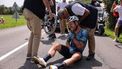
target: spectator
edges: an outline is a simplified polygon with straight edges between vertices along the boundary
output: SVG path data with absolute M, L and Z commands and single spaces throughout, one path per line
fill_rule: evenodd
M 120 34 L 118 33 L 120 32 L 119 28 L 122 27 L 122 0 L 120 0 L 120 5 L 117 5 L 114 9 L 114 11 L 118 12 L 119 16 L 119 17 L 116 24 L 115 29 L 115 38 L 116 39 L 112 40 L 118 42 L 119 40 L 118 39 Z
M 51 9 L 50 10 L 50 5 L 48 0 L 26 0 L 24 1 L 23 12 L 23 16 L 24 14 L 26 21 L 27 19 L 27 25 L 31 32 L 28 45 L 27 58 L 27 60 L 31 60 L 34 56 L 37 57 L 37 54 L 40 42 L 41 32 L 41 28 L 42 26 L 41 25 L 43 17 L 44 19 L 45 13 L 45 7 L 47 7 L 47 9 L 49 12 L 50 19 L 52 19 L 53 15 Z
M 111 9 L 111 12 L 113 12 L 113 15 L 116 19 L 117 20 L 119 16 L 118 14 L 119 13 L 113 10 L 118 4 L 118 1 L 116 0 L 113 2 Z
M 2 16 L 0 19 L 0 24 L 4 24 L 4 18 Z
M 67 28 L 67 24 L 66 26 L 67 20 L 66 19 L 62 19 L 61 21 L 60 19 L 60 30 L 62 37 L 65 33 L 65 28 Z M 57 5 L 57 11 L 61 10 L 59 9 L 63 9 L 66 8 L 64 7 L 68 5 L 67 4 L 66 0 L 62 0 L 62 2 Z

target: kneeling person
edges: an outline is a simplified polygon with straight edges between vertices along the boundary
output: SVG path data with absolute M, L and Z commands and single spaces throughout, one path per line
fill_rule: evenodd
M 54 57 L 55 53 L 56 55 L 56 51 L 57 51 L 67 59 L 63 61 L 63 62 L 56 65 L 50 65 L 50 69 L 53 69 L 54 66 L 56 69 L 59 69 L 63 67 L 68 66 L 78 61 L 82 58 L 82 53 L 86 45 L 88 37 L 88 33 L 87 30 L 83 29 L 79 26 L 79 21 L 78 17 L 74 16 L 71 16 L 69 19 L 69 21 L 68 25 L 70 29 L 69 35 L 66 43 L 66 46 L 59 44 L 54 44 L 50 49 L 48 52 L 48 54 L 43 58 L 35 58 L 37 57 L 33 58 L 40 63 L 39 64 L 46 67 L 47 63 L 46 63 L 50 58 Z

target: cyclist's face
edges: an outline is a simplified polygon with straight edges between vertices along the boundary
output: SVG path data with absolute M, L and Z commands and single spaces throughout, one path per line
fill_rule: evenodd
M 69 26 L 70 30 L 74 32 L 75 31 L 77 26 L 76 25 L 74 22 L 75 21 L 72 21 L 68 23 L 68 28 Z

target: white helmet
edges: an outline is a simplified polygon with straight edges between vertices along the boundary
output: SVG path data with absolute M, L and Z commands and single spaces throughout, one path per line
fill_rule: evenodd
M 79 18 L 76 16 L 70 16 L 69 18 L 69 22 L 74 21 L 79 21 Z

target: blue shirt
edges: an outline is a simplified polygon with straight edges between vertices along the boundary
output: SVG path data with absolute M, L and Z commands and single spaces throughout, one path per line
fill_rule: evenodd
M 70 42 L 70 49 L 69 47 L 70 53 L 76 52 L 74 51 L 79 50 L 82 52 L 84 49 L 86 45 L 88 37 L 88 33 L 87 30 L 83 29 L 80 29 L 80 31 L 77 35 L 76 33 L 76 38 L 78 41 L 83 43 L 84 45 L 85 46 L 81 49 L 78 49 L 73 42 L 74 34 L 75 33 L 70 32 L 68 35 L 68 39 Z

